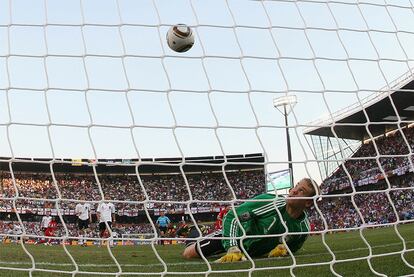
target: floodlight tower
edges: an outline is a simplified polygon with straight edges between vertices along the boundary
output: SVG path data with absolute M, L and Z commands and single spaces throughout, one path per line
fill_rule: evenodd
M 293 187 L 293 168 L 292 159 L 291 148 L 289 130 L 288 119 L 288 115 L 293 109 L 293 108 L 297 103 L 297 99 L 296 95 L 288 95 L 280 97 L 273 99 L 273 106 L 280 112 L 284 115 L 285 122 L 286 138 L 289 167 L 291 175 L 291 184 Z M 283 109 L 280 108 L 283 107 Z

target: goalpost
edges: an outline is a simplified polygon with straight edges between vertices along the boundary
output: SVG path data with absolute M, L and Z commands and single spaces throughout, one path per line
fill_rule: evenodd
M 388 275 L 379 259 L 396 259 L 400 268 L 392 272 L 408 276 L 414 274 L 413 237 L 400 229 L 414 222 L 410 215 L 414 208 L 407 201 L 413 194 L 413 144 L 407 134 L 414 123 L 412 115 L 400 116 L 393 93 L 398 90 L 410 95 L 414 93 L 409 84 L 413 77 L 414 53 L 414 1 L 304 0 L 90 0 L 68 1 L 34 0 L 0 0 L 0 156 L 2 183 L 0 189 L 0 212 L 12 215 L 23 233 L 14 237 L 42 239 L 21 216 L 28 210 L 50 208 L 62 223 L 62 234 L 53 238 L 61 242 L 66 263 L 53 262 L 45 269 L 32 248 L 20 240 L 22 254 L 28 262 L 20 264 L 0 255 L 0 272 L 34 275 L 38 274 L 149 275 L 184 275 L 245 274 L 249 276 L 284 275 L 345 275 L 364 262 L 366 272 L 378 276 Z M 197 224 L 190 205 L 238 205 L 247 199 L 237 199 L 236 184 L 238 176 L 229 178 L 228 168 L 236 164 L 226 156 L 247 153 L 263 153 L 265 172 L 275 172 L 291 168 L 295 183 L 305 176 L 323 183 L 322 194 L 312 198 L 315 206 L 309 215 L 314 228 L 301 254 L 275 259 L 252 259 L 223 267 L 204 257 L 199 262 L 171 261 L 156 243 L 161 240 L 150 214 L 154 205 L 176 205 L 186 210 L 192 223 Z M 107 272 L 87 268 L 67 242 L 82 239 L 72 231 L 73 223 L 65 222 L 65 210 L 77 203 L 89 202 L 95 205 L 107 201 L 144 212 L 154 233 L 122 235 L 117 241 L 147 244 L 158 266 L 156 270 L 137 259 L 130 264 L 108 243 L 104 248 L 115 270 Z M 189 157 L 223 156 L 223 163 L 205 165 L 222 171 L 222 184 L 231 199 L 197 199 L 185 166 L 192 164 Z M 175 167 L 181 178 L 182 188 L 188 195 L 178 199 L 152 198 L 141 168 L 146 166 Z M 167 47 L 166 30 L 179 22 L 191 27 L 195 36 L 194 48 L 184 53 L 176 53 Z M 335 131 L 343 126 L 351 128 L 362 127 L 371 143 L 371 152 L 352 147 Z M 71 188 L 74 178 L 55 173 L 61 165 L 90 166 L 80 192 Z M 394 125 L 398 143 L 388 152 L 382 153 L 383 143 L 394 140 L 375 140 L 372 130 L 381 125 Z M 317 146 L 330 148 L 336 155 L 314 156 L 318 149 L 304 135 L 308 130 L 327 129 L 330 139 Z M 368 115 L 369 107 L 382 99 L 387 99 L 394 113 L 373 122 Z M 133 167 L 133 173 L 119 183 L 111 176 L 101 177 L 100 166 Z M 383 242 L 374 240 L 367 232 L 377 227 L 391 227 L 393 241 L 384 243 L 388 250 L 377 252 Z M 32 163 L 48 174 L 40 181 L 45 187 L 37 187 L 22 164 Z M 286 119 L 273 107 L 273 100 L 280 97 L 296 97 L 297 103 L 284 103 Z M 364 122 L 342 123 L 342 116 L 351 114 L 353 104 L 365 117 Z M 357 245 L 338 246 L 332 236 L 337 234 L 354 239 Z M 123 188 L 125 199 L 109 199 L 117 186 Z M 86 237 L 92 241 L 112 240 L 110 231 L 110 238 Z M 392 159 L 398 166 L 387 166 L 385 159 Z M 380 184 L 376 188 L 372 175 L 379 176 Z M 413 106 L 406 106 L 404 112 L 413 112 Z M 385 214 L 390 217 L 381 222 L 379 218 Z M 0 232 L 1 238 L 14 235 Z M 313 121 L 323 115 L 327 120 Z M 291 233 L 278 234 L 286 239 Z M 386 213 L 377 212 L 384 205 Z M 168 158 L 179 159 L 172 164 Z M 358 169 L 358 163 L 368 168 Z M 181 196 L 172 191 L 169 196 Z M 291 136 L 286 145 L 286 134 Z M 82 193 L 89 198 L 80 199 Z

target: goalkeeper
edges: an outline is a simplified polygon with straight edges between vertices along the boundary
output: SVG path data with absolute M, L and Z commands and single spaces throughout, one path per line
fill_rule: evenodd
M 309 226 L 309 221 L 305 210 L 313 205 L 313 196 L 315 196 L 317 187 L 315 182 L 308 178 L 303 178 L 295 187 L 291 189 L 287 198 L 279 198 L 271 194 L 261 194 L 252 199 L 258 200 L 262 199 L 268 201 L 246 202 L 235 209 L 237 213 L 238 220 L 235 218 L 233 209 L 229 211 L 224 218 L 222 231 L 214 233 L 209 237 L 205 237 L 198 241 L 192 240 L 188 242 L 182 256 L 187 259 L 201 257 L 201 253 L 206 257 L 226 252 L 228 252 L 217 261 L 222 262 L 230 262 L 246 260 L 242 248 L 252 257 L 260 257 L 266 255 L 270 257 L 287 256 L 288 252 L 282 238 L 282 236 L 286 231 L 290 233 L 294 232 L 304 234 L 285 235 L 285 241 L 291 252 L 293 253 L 300 249 L 307 238 L 310 230 Z M 191 232 L 189 237 L 194 238 L 199 237 L 198 232 Z M 221 237 L 233 237 L 230 239 L 211 239 L 211 236 L 218 238 Z M 247 236 L 243 239 L 236 239 L 243 236 L 243 229 Z M 279 235 L 280 236 L 271 236 L 263 237 L 263 235 Z M 309 197 L 309 199 L 303 198 L 297 199 L 300 197 Z M 288 227 L 287 231 L 284 224 Z

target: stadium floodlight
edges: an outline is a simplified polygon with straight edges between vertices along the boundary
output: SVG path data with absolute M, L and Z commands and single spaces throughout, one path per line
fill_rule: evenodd
M 291 174 L 291 185 L 293 185 L 293 168 L 292 159 L 291 148 L 289 130 L 288 119 L 288 115 L 293 109 L 293 107 L 298 103 L 296 95 L 288 95 L 286 96 L 279 97 L 273 99 L 273 104 L 275 108 L 281 112 L 284 116 L 285 121 L 286 139 L 288 158 L 289 167 Z M 279 109 L 283 106 L 283 110 Z
M 289 95 L 285 96 L 279 97 L 273 99 L 273 103 L 274 107 L 278 109 L 280 112 L 279 107 L 284 107 L 284 114 L 289 114 L 291 110 L 297 103 L 297 96 L 295 95 Z M 286 107 L 289 107 L 289 109 L 286 109 Z

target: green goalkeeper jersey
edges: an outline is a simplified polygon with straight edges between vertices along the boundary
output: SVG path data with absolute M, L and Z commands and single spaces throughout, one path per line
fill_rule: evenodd
M 295 252 L 300 249 L 307 238 L 310 227 L 308 218 L 305 212 L 297 219 L 291 218 L 286 211 L 286 200 L 283 198 L 279 198 L 271 194 L 261 194 L 252 199 L 267 199 L 267 201 L 250 202 L 246 202 L 235 209 L 241 223 L 239 225 L 235 216 L 233 210 L 229 211 L 224 218 L 223 223 L 223 237 L 238 237 L 243 236 L 243 230 L 239 227 L 241 225 L 247 236 L 256 236 L 282 234 L 286 232 L 299 232 L 304 234 L 287 235 L 285 239 L 290 251 Z M 264 237 L 247 237 L 242 240 L 244 249 L 253 257 L 262 256 L 268 253 L 279 244 L 283 242 L 281 235 L 280 236 Z M 231 247 L 238 246 L 237 239 L 222 240 L 223 247 L 227 250 Z M 276 207 L 280 213 L 282 218 L 288 229 L 285 228 L 275 207 Z

